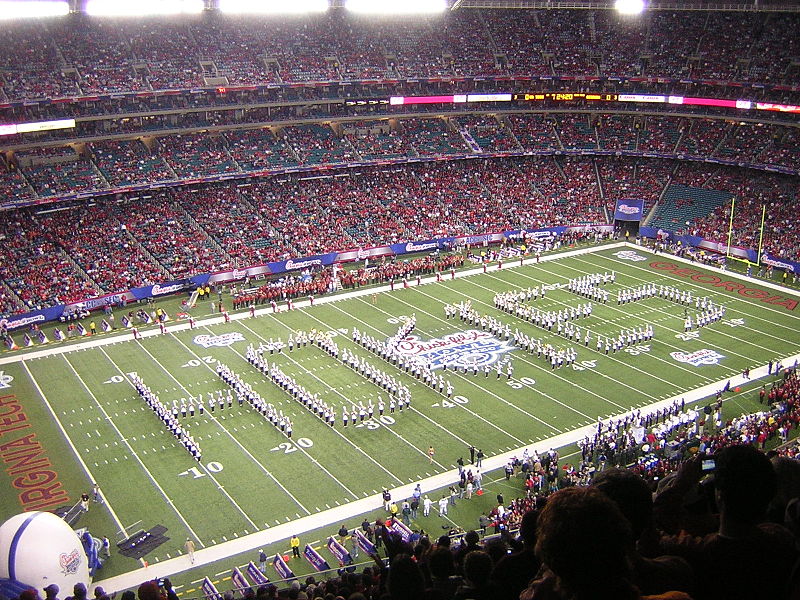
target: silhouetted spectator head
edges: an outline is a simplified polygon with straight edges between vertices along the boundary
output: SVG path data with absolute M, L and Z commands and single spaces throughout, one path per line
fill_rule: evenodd
M 488 554 L 491 559 L 493 564 L 495 564 L 501 559 L 508 554 L 508 545 L 503 537 L 496 537 L 486 541 L 483 545 L 483 550 Z
M 136 594 L 131 590 L 127 590 L 121 595 L 121 600 L 136 600 Z
M 54 584 L 51 584 L 44 588 L 45 595 L 47 600 L 55 600 L 58 595 L 60 590 L 58 585 Z
M 423 575 L 416 562 L 407 554 L 399 554 L 393 560 L 390 567 L 387 585 L 392 600 L 417 600 L 423 597 L 425 586 Z
M 777 492 L 777 480 L 774 468 L 764 453 L 749 445 L 737 445 L 724 448 L 715 454 L 716 468 L 714 474 L 714 485 L 716 490 L 717 502 L 720 513 L 727 518 L 743 524 L 757 524 L 764 516 L 768 505 Z
M 432 551 L 428 557 L 428 567 L 432 577 L 436 578 L 445 579 L 455 574 L 455 564 L 453 554 L 448 548 L 439 546 Z
M 790 500 L 794 498 L 800 498 L 800 461 L 791 458 L 780 456 L 775 456 L 771 460 L 777 479 L 777 493 L 770 503 L 768 510 L 768 517 L 770 521 L 777 523 L 784 524 L 786 508 Z
M 77 600 L 83 600 L 87 598 L 87 589 L 84 584 L 79 582 L 74 585 L 73 590 L 73 597 Z
M 473 546 L 478 544 L 480 538 L 477 532 L 473 530 L 469 530 L 464 536 L 464 540 L 468 545 Z
M 31 588 L 32 589 L 27 589 L 20 593 L 19 600 L 39 600 L 38 590 Z
M 593 480 L 592 486 L 599 489 L 615 502 L 631 525 L 634 540 L 637 540 L 650 525 L 653 517 L 653 506 L 652 493 L 643 478 L 637 474 L 629 470 L 618 468 L 611 468 L 598 473 Z
M 447 548 L 449 549 L 451 546 L 451 540 L 449 536 L 447 535 L 443 535 L 438 538 L 437 542 L 437 546 Z
M 620 600 L 634 596 L 628 580 L 631 570 L 629 558 L 633 543 L 630 525 L 614 502 L 597 488 L 569 487 L 552 494 L 539 517 L 536 553 L 557 578 L 559 588 L 564 591 L 564 597 L 579 599 L 587 598 Z
M 482 550 L 475 550 L 468 553 L 464 561 L 464 576 L 474 587 L 479 588 L 485 587 L 489 581 L 493 567 L 493 563 L 488 553 Z
M 157 581 L 149 581 L 144 583 L 138 588 L 137 595 L 139 600 L 161 600 L 161 595 Z
M 537 522 L 540 511 L 534 509 L 526 512 L 523 516 L 520 523 L 519 534 L 524 544 L 529 547 L 535 546 L 537 535 Z

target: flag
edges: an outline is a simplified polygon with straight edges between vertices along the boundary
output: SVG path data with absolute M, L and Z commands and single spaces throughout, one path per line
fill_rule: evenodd
M 121 319 L 121 324 L 122 322 L 123 327 L 128 328 L 131 326 L 131 323 L 127 316 L 123 315 Z
M 256 585 L 261 585 L 269 583 L 269 580 L 259 569 L 251 560 L 246 568 L 247 573 L 249 577 L 253 580 Z
M 247 580 L 241 572 L 238 567 L 234 567 L 231 573 L 231 580 L 233 584 L 242 594 L 251 587 Z
M 40 344 L 45 344 L 49 342 L 49 341 L 45 333 L 41 330 L 40 329 L 37 333 L 38 340 Z
M 215 586 L 208 577 L 205 577 L 201 585 L 201 589 L 205 597 L 210 600 L 222 600 L 222 596 L 217 590 Z
M 412 533 L 411 529 L 401 522 L 395 519 L 391 519 L 391 522 L 387 521 L 387 528 L 392 532 L 398 534 L 402 538 L 403 542 L 408 542 L 410 539 Z
M 295 575 L 288 566 L 279 553 L 276 554 L 273 560 L 273 565 L 275 569 L 278 573 L 281 579 L 294 579 Z
M 107 332 L 111 330 L 111 327 L 109 323 L 104 319 L 101 322 L 101 328 L 103 332 Z
M 54 330 L 54 336 L 57 341 L 62 341 L 66 338 L 65 337 L 63 333 L 60 329 L 56 328 Z
M 14 350 L 18 349 L 18 347 L 11 336 L 7 335 L 5 339 L 5 343 L 8 349 L 10 350 Z
M 327 548 L 336 558 L 341 564 L 349 564 L 353 561 L 350 554 L 345 547 L 331 536 L 327 542 Z
M 23 336 L 23 342 L 26 347 L 29 347 L 33 345 L 33 341 L 27 333 L 26 332 Z
M 727 392 L 730 391 L 731 384 L 729 379 L 725 385 L 723 389 L 723 392 Z
M 303 553 L 305 557 L 316 571 L 320 572 L 330 570 L 330 566 L 318 552 L 310 545 L 306 545 Z
M 79 321 L 76 326 L 77 331 L 80 337 L 81 336 L 87 335 L 87 332 L 84 326 Z
M 377 550 L 373 543 L 370 541 L 360 529 L 356 529 L 352 532 L 355 538 L 358 545 L 366 554 L 371 555 L 377 554 Z

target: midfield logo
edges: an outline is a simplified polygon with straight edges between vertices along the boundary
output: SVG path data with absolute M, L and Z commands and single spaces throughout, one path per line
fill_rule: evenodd
M 244 341 L 245 339 L 243 335 L 239 332 L 230 332 L 218 336 L 202 335 L 198 335 L 193 339 L 194 343 L 203 346 L 204 348 L 229 346 L 238 341 Z
M 418 357 L 429 364 L 431 369 L 439 369 L 445 366 L 449 368 L 472 368 L 476 366 L 480 367 L 497 362 L 503 354 L 515 350 L 514 346 L 508 342 L 495 338 L 491 333 L 477 330 L 469 330 L 448 335 L 441 338 L 436 338 L 423 341 L 418 336 L 409 336 L 399 343 L 398 348 L 399 352 L 408 356 Z
M 670 353 L 670 356 L 677 361 L 690 364 L 697 367 L 704 365 L 711 365 L 718 364 L 720 360 L 724 358 L 724 356 L 710 349 L 702 349 L 691 353 L 677 352 Z
M 612 254 L 623 260 L 627 260 L 635 262 L 638 262 L 647 260 L 647 257 L 640 255 L 634 251 L 630 250 L 622 250 Z

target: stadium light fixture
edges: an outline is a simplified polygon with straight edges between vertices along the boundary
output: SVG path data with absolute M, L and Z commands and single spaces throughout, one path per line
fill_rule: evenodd
M 69 5 L 67 1 L 61 0 L 47 0 L 45 1 L 31 1 L 27 2 L 11 1 L 0 1 L 0 20 L 7 20 L 59 16 L 67 15 L 69 12 Z
M 118 0 L 88 0 L 86 7 L 86 13 L 92 16 L 137 16 L 183 14 L 200 14 L 204 8 L 204 0 L 136 0 L 131 2 Z
M 292 0 L 288 2 L 285 0 L 219 0 L 218 8 L 220 12 L 230 14 L 289 14 L 318 13 L 327 11 L 329 7 L 329 0 Z
M 366 14 L 384 14 L 388 15 L 411 14 L 435 14 L 444 12 L 447 8 L 447 4 L 446 0 L 346 0 L 345 7 L 348 11 Z
M 615 0 L 615 8 L 618 13 L 625 15 L 637 15 L 642 13 L 645 7 L 644 0 Z

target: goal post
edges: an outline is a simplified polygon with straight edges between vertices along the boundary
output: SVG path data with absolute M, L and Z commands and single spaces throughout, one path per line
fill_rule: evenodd
M 766 204 L 762 204 L 762 211 L 759 229 L 759 240 L 755 263 L 747 258 L 741 258 L 736 256 L 731 253 L 735 216 L 736 197 L 734 196 L 731 201 L 731 205 L 729 219 L 729 225 L 726 249 L 726 259 L 739 261 L 749 265 L 760 266 L 762 256 L 764 231 L 766 212 Z

